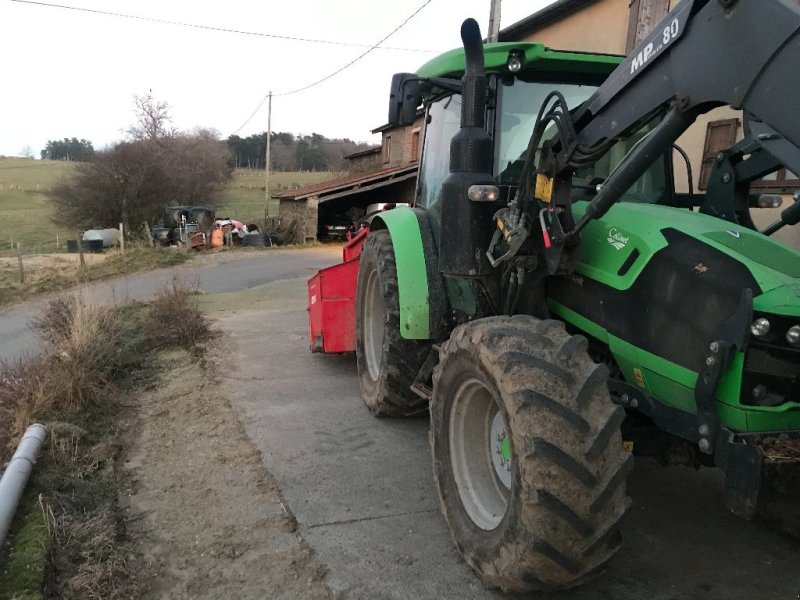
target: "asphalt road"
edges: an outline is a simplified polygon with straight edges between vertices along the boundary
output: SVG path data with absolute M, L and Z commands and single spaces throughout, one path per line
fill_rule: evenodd
M 96 282 L 75 288 L 68 293 L 80 295 L 90 301 L 107 303 L 149 299 L 175 277 L 207 293 L 247 289 L 289 277 L 307 277 L 322 264 L 331 264 L 341 258 L 341 247 L 333 245 L 302 249 L 274 250 L 211 254 L 200 256 L 180 266 Z M 0 361 L 11 361 L 39 351 L 38 340 L 29 327 L 30 320 L 57 294 L 50 294 L 16 306 L 0 310 Z
M 427 419 L 379 420 L 370 415 L 359 398 L 354 357 L 311 354 L 308 350 L 305 278 L 281 281 L 246 292 L 209 297 L 207 305 L 229 336 L 227 384 L 247 432 L 261 452 L 266 467 L 275 475 L 287 504 L 297 517 L 301 532 L 328 568 L 327 581 L 339 598 L 436 599 L 498 598 L 502 595 L 485 590 L 454 549 L 439 510 L 432 478 Z M 634 502 L 622 525 L 625 544 L 598 581 L 562 594 L 537 594 L 536 598 L 564 600 L 593 599 L 636 600 L 752 599 L 785 600 L 800 598 L 799 544 L 730 514 L 721 502 L 719 473 L 712 470 L 695 471 L 681 467 L 663 468 L 648 460 L 638 460 L 627 489 Z

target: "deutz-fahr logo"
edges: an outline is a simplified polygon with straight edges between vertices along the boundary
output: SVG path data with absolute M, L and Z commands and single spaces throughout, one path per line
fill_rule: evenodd
M 611 228 L 608 233 L 607 239 L 608 243 L 612 246 L 617 250 L 622 250 L 627 245 L 629 241 L 629 237 L 625 235 L 615 228 Z

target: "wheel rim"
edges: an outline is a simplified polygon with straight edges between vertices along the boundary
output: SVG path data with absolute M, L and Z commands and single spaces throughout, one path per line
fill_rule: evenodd
M 449 431 L 451 465 L 455 481 L 463 507 L 475 525 L 483 530 L 493 530 L 501 523 L 507 509 L 510 494 L 512 456 L 507 424 L 490 390 L 476 378 L 470 378 L 462 383 L 456 392 L 450 416 Z
M 378 380 L 380 373 L 380 364 L 383 351 L 384 326 L 383 299 L 381 295 L 379 278 L 377 269 L 373 269 L 369 274 L 367 279 L 362 314 L 364 351 L 368 373 L 373 382 Z

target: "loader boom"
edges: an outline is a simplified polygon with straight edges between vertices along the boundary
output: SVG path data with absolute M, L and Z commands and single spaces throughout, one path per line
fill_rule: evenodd
M 663 120 L 626 156 L 590 202 L 583 217 L 572 227 L 564 216 L 549 234 L 554 243 L 549 252 L 560 252 L 566 237 L 577 235 L 590 219 L 601 218 L 657 157 L 662 156 L 699 115 L 724 104 L 744 111 L 749 157 L 759 162 L 758 169 L 750 169 L 746 181 L 731 182 L 742 186 L 782 165 L 794 172 L 800 172 L 800 118 L 785 107 L 797 105 L 800 94 L 800 78 L 794 75 L 800 60 L 800 4 L 786 0 L 682 0 L 613 73 L 588 101 L 571 115 L 571 122 L 564 126 L 567 142 L 554 142 L 544 153 L 552 152 L 549 168 L 536 167 L 530 159 L 521 181 L 522 203 L 530 202 L 535 192 L 524 184 L 533 177 L 533 171 L 555 182 L 552 199 L 568 212 L 570 175 L 576 169 L 591 164 L 615 142 L 633 133 L 647 120 L 663 113 Z M 711 194 L 702 204 L 701 211 L 735 222 L 742 207 L 734 205 L 735 194 Z M 537 198 L 539 209 L 548 208 L 551 198 Z

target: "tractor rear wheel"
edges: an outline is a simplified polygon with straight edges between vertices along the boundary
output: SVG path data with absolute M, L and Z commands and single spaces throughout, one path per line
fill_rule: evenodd
M 401 338 L 400 330 L 399 292 L 394 251 L 389 231 L 379 230 L 370 233 L 360 255 L 356 301 L 356 352 L 360 391 L 365 403 L 376 417 L 405 417 L 423 414 L 429 409 L 427 401 L 413 393 L 410 388 L 429 351 L 429 343 Z
M 632 456 L 623 450 L 620 427 L 625 412 L 611 402 L 607 386 L 608 368 L 594 363 L 587 354 L 587 340 L 581 336 L 569 336 L 561 322 L 522 316 L 486 318 L 457 327 L 443 347 L 434 375 L 430 433 L 435 477 L 442 509 L 457 548 L 487 586 L 513 592 L 560 589 L 576 586 L 601 569 L 622 543 L 617 524 L 629 504 L 625 491 L 625 478 L 632 465 Z

